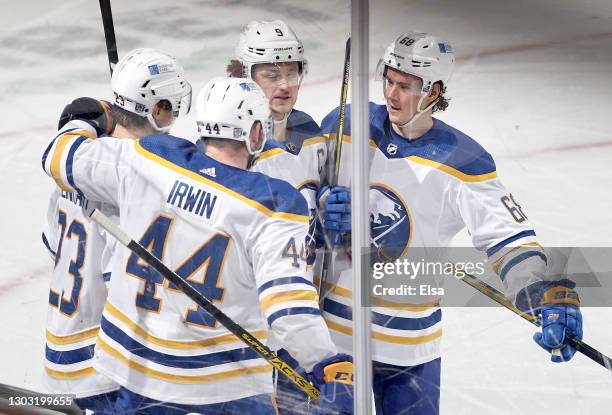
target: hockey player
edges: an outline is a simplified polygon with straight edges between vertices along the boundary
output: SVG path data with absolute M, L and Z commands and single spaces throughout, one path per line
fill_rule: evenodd
M 282 253 L 288 243 L 304 244 L 309 214 L 303 197 L 289 184 L 246 169 L 262 147 L 270 127 L 268 101 L 257 86 L 245 79 L 218 78 L 210 81 L 198 96 L 198 126 L 207 153 L 189 141 L 166 135 L 154 135 L 131 141 L 103 137 L 88 141 L 62 134 L 51 142 L 42 162 L 45 170 L 56 182 L 95 200 L 119 207 L 121 227 L 133 235 L 140 235 L 140 242 L 189 282 L 239 324 L 263 341 L 271 331 L 311 374 L 325 401 L 344 409 L 352 408 L 350 356 L 338 355 L 318 308 L 318 297 L 309 271 L 299 259 Z M 117 413 L 156 414 L 185 414 L 191 412 L 207 414 L 273 414 L 271 366 L 129 250 L 120 249 L 113 255 L 113 274 L 96 349 L 95 369 L 121 384 L 116 406 Z M 82 128 L 95 135 L 95 131 L 85 121 L 69 122 L 64 128 Z M 51 158 L 61 160 L 56 170 L 50 163 Z M 339 380 L 335 375 L 346 372 Z
M 316 209 L 316 193 L 320 185 L 327 153 L 325 142 L 318 125 L 309 114 L 294 108 L 301 84 L 307 73 L 308 66 L 302 43 L 288 25 L 281 20 L 274 21 L 252 21 L 243 28 L 236 50 L 237 60 L 232 60 L 228 68 L 229 76 L 250 78 L 258 84 L 269 100 L 273 123 L 273 137 L 267 141 L 253 169 L 266 174 L 286 181 L 302 192 L 308 203 L 310 209 Z
M 237 60 L 232 60 L 227 69 L 230 76 L 250 78 L 260 86 L 270 101 L 270 108 L 274 125 L 272 139 L 268 139 L 263 150 L 252 169 L 286 181 L 299 190 L 307 200 L 312 219 L 309 234 L 309 243 L 304 249 L 294 246 L 287 246 L 287 254 L 306 259 L 309 265 L 313 265 L 315 258 L 316 238 L 318 219 L 316 213 L 316 194 L 324 177 L 324 168 L 327 157 L 327 147 L 318 125 L 309 114 L 294 108 L 302 81 L 307 75 L 308 65 L 304 55 L 303 45 L 291 28 L 284 21 L 251 21 L 242 30 L 235 53 Z M 275 376 L 277 385 L 276 397 L 281 414 L 306 410 L 307 403 L 302 392 L 297 389 L 287 378 Z M 285 358 L 290 359 L 281 351 Z M 275 346 L 272 339 L 271 346 Z
M 522 208 L 500 182 L 492 157 L 473 139 L 432 116 L 433 111 L 446 109 L 448 102 L 444 96 L 454 63 L 454 55 L 450 45 L 437 37 L 423 33 L 409 33 L 400 36 L 387 48 L 378 65 L 377 74 L 382 81 L 386 105 L 370 104 L 370 208 L 372 256 L 374 262 L 389 262 L 408 257 L 412 248 L 419 247 L 446 249 L 459 231 L 467 226 L 475 248 L 485 252 L 502 280 L 506 294 L 519 308 L 542 316 L 543 329 L 533 337 L 539 345 L 553 354 L 551 359 L 556 362 L 570 360 L 576 350 L 567 343 L 568 337 L 582 338 L 582 321 L 577 294 L 572 289 L 574 285 L 570 280 L 544 281 L 547 259 Z M 374 390 L 377 414 L 439 414 L 441 311 L 435 304 L 414 306 L 374 297 L 372 319 Z M 351 352 L 351 261 L 345 250 L 338 249 L 333 259 L 332 280 L 327 285 L 328 295 L 323 304 L 324 315 L 340 351 Z M 321 203 L 325 206 L 325 228 L 334 233 L 333 242 L 344 245 L 350 235 L 349 150 L 343 149 L 338 186 L 325 193 Z M 332 132 L 339 114 L 336 108 L 322 122 L 323 133 Z M 344 133 L 350 137 L 350 121 L 346 120 Z
M 49 296 L 49 309 L 47 317 L 45 379 L 50 392 L 75 394 L 78 407 L 101 413 L 112 413 L 119 384 L 93 370 L 94 345 L 100 326 L 102 311 L 107 295 L 107 284 L 111 274 L 107 268 L 114 240 L 106 240 L 104 233 L 83 212 L 81 208 L 94 203 L 85 199 L 82 193 L 73 191 L 73 177 L 68 173 L 62 186 L 53 193 L 50 203 L 47 230 L 43 235 L 43 240 L 54 256 L 55 263 Z M 117 138 L 135 138 L 157 132 L 167 132 L 176 116 L 171 107 L 190 102 L 192 89 L 185 79 L 182 67 L 173 58 L 152 49 L 137 49 L 127 54 L 117 65 L 112 77 L 111 87 L 115 96 L 115 106 L 90 98 L 77 98 L 63 110 L 59 123 L 60 130 L 73 119 L 86 118 L 94 132 L 81 128 L 64 128 L 61 137 L 57 138 L 58 146 L 78 136 L 80 141 L 112 133 Z M 52 173 L 58 177 L 61 159 L 51 157 L 49 161 Z M 107 215 L 116 216 L 117 211 L 108 206 L 99 206 Z M 73 156 L 67 153 L 68 161 Z M 49 148 L 44 155 L 49 155 Z

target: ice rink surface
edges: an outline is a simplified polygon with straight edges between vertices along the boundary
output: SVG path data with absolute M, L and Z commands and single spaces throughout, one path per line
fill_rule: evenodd
M 612 104 L 612 4 L 607 0 L 518 0 L 514 2 L 478 0 L 370 1 L 370 60 L 372 72 L 385 46 L 402 32 L 417 30 L 433 32 L 451 41 L 457 56 L 457 68 L 447 90 L 452 104 L 439 118 L 474 137 L 495 157 L 500 177 L 524 207 L 543 245 L 550 246 L 612 246 L 612 192 Z M 54 131 L 59 113 L 65 104 L 79 95 L 110 99 L 109 78 L 98 1 L 45 0 L 1 1 L 0 30 L 0 181 L 3 192 L 0 249 L 0 382 L 42 391 L 44 332 L 49 280 L 52 264 L 39 238 L 52 184 L 40 168 L 40 149 Z M 504 309 L 491 308 L 445 308 L 444 326 L 441 413 L 446 415 L 537 414 L 606 415 L 612 412 L 612 375 L 580 354 L 567 364 L 555 366 L 531 339 L 534 328 Z M 252 19 L 285 19 L 304 42 L 310 70 L 296 107 L 310 113 L 318 121 L 337 104 L 345 38 L 349 31 L 349 4 L 345 1 L 293 1 L 271 0 L 247 1 L 159 1 L 135 2 L 113 1 L 119 56 L 133 48 L 151 46 L 174 54 L 184 65 L 196 92 L 213 76 L 223 74 L 226 62 L 232 57 L 240 27 Z M 584 308 L 585 341 L 612 356 L 612 310 L 604 308 Z M 195 138 L 193 117 L 179 121 L 172 133 Z M 371 100 L 382 103 L 381 85 L 371 79 Z M 468 235 L 462 235 L 456 243 L 469 244 Z

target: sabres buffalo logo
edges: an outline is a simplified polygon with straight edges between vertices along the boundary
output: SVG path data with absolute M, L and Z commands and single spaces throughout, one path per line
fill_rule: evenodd
M 400 196 L 387 186 L 379 184 L 371 184 L 369 191 L 370 217 L 372 255 L 371 262 L 391 262 L 401 257 L 405 252 L 410 242 L 411 236 L 411 219 L 407 206 Z

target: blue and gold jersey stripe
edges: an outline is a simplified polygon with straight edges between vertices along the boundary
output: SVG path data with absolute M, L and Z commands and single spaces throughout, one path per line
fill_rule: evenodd
M 371 318 L 372 324 L 391 329 L 400 330 L 423 330 L 433 326 L 441 321 L 441 310 L 439 309 L 430 315 L 425 317 L 410 318 L 386 315 L 373 311 L 371 313 Z M 352 320 L 352 307 L 346 305 L 328 298 L 323 301 L 323 307 L 324 311 L 346 320 Z
M 425 158 L 413 155 L 405 158 L 407 160 L 436 169 L 440 170 L 465 182 L 481 182 L 494 179 L 498 177 L 496 171 L 491 172 L 483 174 L 477 174 L 473 175 L 464 173 L 457 169 L 439 162 Z
M 117 360 L 130 368 L 150 377 L 164 381 L 188 384 L 199 384 L 204 383 L 217 382 L 232 378 L 244 376 L 263 374 L 271 374 L 273 368 L 267 363 L 262 365 L 242 367 L 234 369 L 210 374 L 200 375 L 191 375 L 185 374 L 181 375 L 165 372 L 151 368 L 128 358 L 98 337 L 97 346 L 101 349 Z
M 370 300 L 372 306 L 390 308 L 407 311 L 416 312 L 420 312 L 427 311 L 439 306 L 439 300 L 421 304 L 408 304 L 384 300 L 380 298 L 372 297 Z M 328 282 L 325 282 L 325 288 L 326 292 L 345 298 L 350 299 L 352 298 L 352 294 L 351 290 L 339 286 Z M 315 285 L 319 285 L 319 278 L 315 277 L 314 281 Z
M 286 302 L 299 301 L 311 301 L 318 302 L 319 298 L 318 294 L 314 291 L 308 290 L 292 290 L 290 291 L 284 291 L 268 295 L 260 300 L 261 306 L 264 311 L 277 304 Z
M 431 333 L 426 335 L 412 337 L 391 335 L 372 330 L 372 339 L 378 340 L 389 343 L 405 345 L 418 345 L 428 343 L 439 339 L 442 335 L 442 328 L 441 328 Z M 351 327 L 341 324 L 326 318 L 325 320 L 328 327 L 333 330 L 347 335 L 352 336 L 353 331 Z
M 249 348 L 239 348 L 199 355 L 178 355 L 165 353 L 153 350 L 125 333 L 119 328 L 103 317 L 102 320 L 102 327 L 103 333 L 122 347 L 129 352 L 142 358 L 164 366 L 187 369 L 200 369 L 225 364 L 261 358 L 255 351 Z
M 67 345 L 76 343 L 95 338 L 99 332 L 100 327 L 96 327 L 72 334 L 60 336 L 55 334 L 48 330 L 46 332 L 46 337 L 47 341 L 53 344 L 58 345 Z
M 148 343 L 171 349 L 185 349 L 183 350 L 197 349 L 242 341 L 231 333 L 199 340 L 189 341 L 179 341 L 166 339 L 154 336 L 146 331 L 130 319 L 111 303 L 108 300 L 104 309 L 104 314 L 107 314 L 118 320 L 133 333 L 141 338 Z M 267 330 L 257 330 L 250 333 L 255 337 L 260 340 L 267 338 Z
M 45 366 L 46 373 L 51 377 L 55 379 L 62 380 L 74 380 L 96 375 L 97 373 L 93 367 L 89 367 L 77 370 L 71 371 L 59 371 Z

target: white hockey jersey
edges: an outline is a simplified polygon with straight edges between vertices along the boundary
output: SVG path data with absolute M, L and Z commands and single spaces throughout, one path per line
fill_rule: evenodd
M 452 239 L 465 226 L 470 233 L 474 247 L 487 253 L 502 278 L 508 297 L 514 299 L 519 290 L 539 279 L 546 266 L 546 258 L 521 208 L 499 180 L 493 159 L 481 146 L 468 136 L 436 119 L 433 128 L 417 140 L 409 140 L 397 134 L 391 127 L 386 106 L 371 104 L 369 156 L 371 161 L 369 198 L 370 202 L 371 246 L 376 252 L 385 252 L 376 259 L 385 263 L 409 257 L 411 248 L 418 247 L 446 249 L 451 246 Z M 435 302 L 428 304 L 412 304 L 408 301 L 391 302 L 379 297 L 372 299 L 373 360 L 403 366 L 411 366 L 430 361 L 440 356 L 440 340 L 442 336 L 441 310 Z M 327 282 L 328 295 L 323 302 L 324 316 L 340 351 L 351 352 L 351 297 L 352 291 L 351 260 L 341 249 L 334 253 L 331 276 Z M 347 108 L 339 181 L 339 185 L 350 186 L 350 112 Z M 322 122 L 323 134 L 329 134 L 337 123 L 338 113 L 336 108 Z M 527 265 L 530 271 L 520 274 L 511 272 Z
M 316 194 L 322 182 L 327 155 L 327 145 L 319 127 L 316 123 L 308 114 L 294 109 L 288 117 L 287 122 L 287 139 L 284 143 L 269 138 L 256 163 L 251 170 L 261 172 L 269 176 L 286 181 L 301 192 L 306 200 L 311 211 L 316 209 Z
M 43 242 L 54 259 L 55 263 L 50 286 L 46 329 L 45 372 L 44 380 L 49 390 L 54 393 L 74 394 L 79 398 L 100 394 L 118 389 L 119 385 L 107 377 L 96 372 L 93 367 L 94 346 L 100 327 L 101 316 L 107 293 L 104 276 L 104 252 L 106 248 L 106 239 L 96 224 L 83 214 L 82 206 L 89 203 L 81 194 L 56 189 L 51 195 L 48 212 L 47 227 L 42 236 Z M 89 131 L 80 131 L 73 129 L 65 134 L 76 137 L 89 134 Z M 51 165 L 60 161 L 50 160 Z
M 169 136 L 151 136 L 136 141 L 120 140 L 105 137 L 80 142 L 71 136 L 61 136 L 51 144 L 50 153 L 42 159 L 45 170 L 60 185 L 82 193 L 90 199 L 116 204 L 120 210 L 120 226 L 212 301 L 235 321 L 262 341 L 266 339 L 269 328 L 289 352 L 309 371 L 318 361 L 337 353 L 318 308 L 318 296 L 304 262 L 294 253 L 304 242 L 307 230 L 308 214 L 306 202 L 295 189 L 285 182 L 223 164 L 205 155 L 189 141 Z M 184 404 L 210 404 L 272 392 L 271 366 L 175 287 L 126 249 L 117 249 L 113 262 L 113 273 L 96 351 L 95 368 L 134 392 L 154 399 Z M 87 128 L 84 122 L 74 121 L 69 124 Z M 51 158 L 62 161 L 54 166 L 50 162 Z

